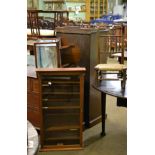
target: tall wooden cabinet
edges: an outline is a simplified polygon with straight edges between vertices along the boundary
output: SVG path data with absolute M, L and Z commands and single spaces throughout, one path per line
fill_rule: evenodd
M 82 129 L 83 115 L 83 108 L 84 86 L 84 80 L 85 68 L 56 68 L 54 69 L 36 69 L 39 78 L 40 90 L 41 93 L 40 98 L 41 121 L 41 151 L 55 150 L 60 149 L 64 150 L 71 149 L 78 149 L 82 148 L 83 144 L 82 135 L 83 127 Z
M 79 60 L 76 64 L 81 67 L 85 67 L 86 69 L 85 81 L 84 86 L 85 84 L 84 91 L 84 116 L 85 128 L 93 126 L 101 121 L 100 94 L 100 93 L 95 90 L 92 86 L 93 83 L 95 78 L 95 72 L 94 68 L 98 63 L 98 35 L 105 34 L 104 30 L 99 30 L 91 28 L 89 29 L 82 29 L 79 27 L 56 27 L 57 37 L 61 37 L 62 39 L 62 45 L 70 43 L 74 45 L 75 47 L 79 49 Z M 71 53 L 72 57 L 76 57 L 76 53 Z M 106 58 L 104 58 L 102 62 L 106 64 Z

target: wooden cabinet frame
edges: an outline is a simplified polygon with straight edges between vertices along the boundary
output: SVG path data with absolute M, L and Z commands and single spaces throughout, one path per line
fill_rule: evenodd
M 82 125 L 83 121 L 83 108 L 84 86 L 84 80 L 85 68 L 57 68 L 51 69 L 43 68 L 41 69 L 36 69 L 39 78 L 39 82 L 41 95 L 40 94 L 41 126 L 41 151 L 60 150 L 64 150 L 81 149 L 83 146 L 83 129 Z

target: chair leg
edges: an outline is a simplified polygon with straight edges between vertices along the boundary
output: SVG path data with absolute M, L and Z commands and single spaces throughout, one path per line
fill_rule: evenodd
M 125 68 L 122 72 L 122 77 L 121 86 L 124 90 L 125 89 L 126 79 L 126 70 Z

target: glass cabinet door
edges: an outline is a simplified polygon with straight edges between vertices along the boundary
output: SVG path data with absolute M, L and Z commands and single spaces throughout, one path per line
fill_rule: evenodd
M 38 9 L 38 0 L 27 0 L 27 9 Z

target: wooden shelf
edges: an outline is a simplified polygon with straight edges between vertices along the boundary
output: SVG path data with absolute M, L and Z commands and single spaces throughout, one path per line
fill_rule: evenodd
M 54 106 L 50 107 L 42 107 L 42 109 L 49 110 L 63 109 L 80 109 L 80 107 L 78 106 Z
M 44 92 L 41 94 L 46 95 L 79 95 L 81 93 L 77 92 L 67 92 L 69 93 L 65 92 Z
M 65 102 L 70 102 L 74 103 L 75 101 L 75 103 L 79 101 L 76 99 L 68 99 L 60 98 L 56 99 L 52 98 L 43 98 L 42 101 L 47 102 L 58 102 L 56 103 L 61 102 L 59 103 L 63 102 L 67 103 Z
M 67 116 L 71 116 L 69 117 L 74 116 L 78 116 L 80 114 L 78 113 L 63 113 L 63 114 L 59 112 L 60 113 L 55 113 L 47 114 L 48 117 L 53 117 L 58 116 L 58 115 L 62 117 Z M 52 109 L 53 110 L 59 110 L 61 109 Z M 65 110 L 66 109 L 62 109 L 61 110 Z M 72 110 L 74 110 L 73 108 Z M 50 110 L 51 110 L 51 109 L 50 109 Z
M 77 136 L 78 137 L 73 136 L 75 137 L 71 136 L 73 137 L 69 136 L 67 137 L 61 137 L 51 138 L 47 138 L 46 141 L 52 141 L 65 140 L 78 140 L 81 139 Z
M 69 125 L 71 126 L 68 125 L 66 126 L 61 126 L 57 127 L 57 126 L 50 127 L 44 130 L 47 131 L 56 131 L 69 130 L 75 130 L 80 129 L 80 126 L 76 125 Z
M 65 81 L 66 84 L 79 84 L 79 81 L 75 81 L 71 80 L 73 81 Z M 64 81 L 52 81 L 53 84 L 64 84 Z M 45 84 L 42 84 L 42 86 L 48 86 L 50 85 Z M 53 80 L 52 78 L 51 80 Z M 48 80 L 47 82 L 49 82 Z M 45 82 L 44 81 L 44 83 L 45 83 Z
M 76 12 L 76 10 L 68 10 L 68 12 Z M 80 12 L 86 12 L 86 10 L 80 10 L 82 11 L 77 11 Z

